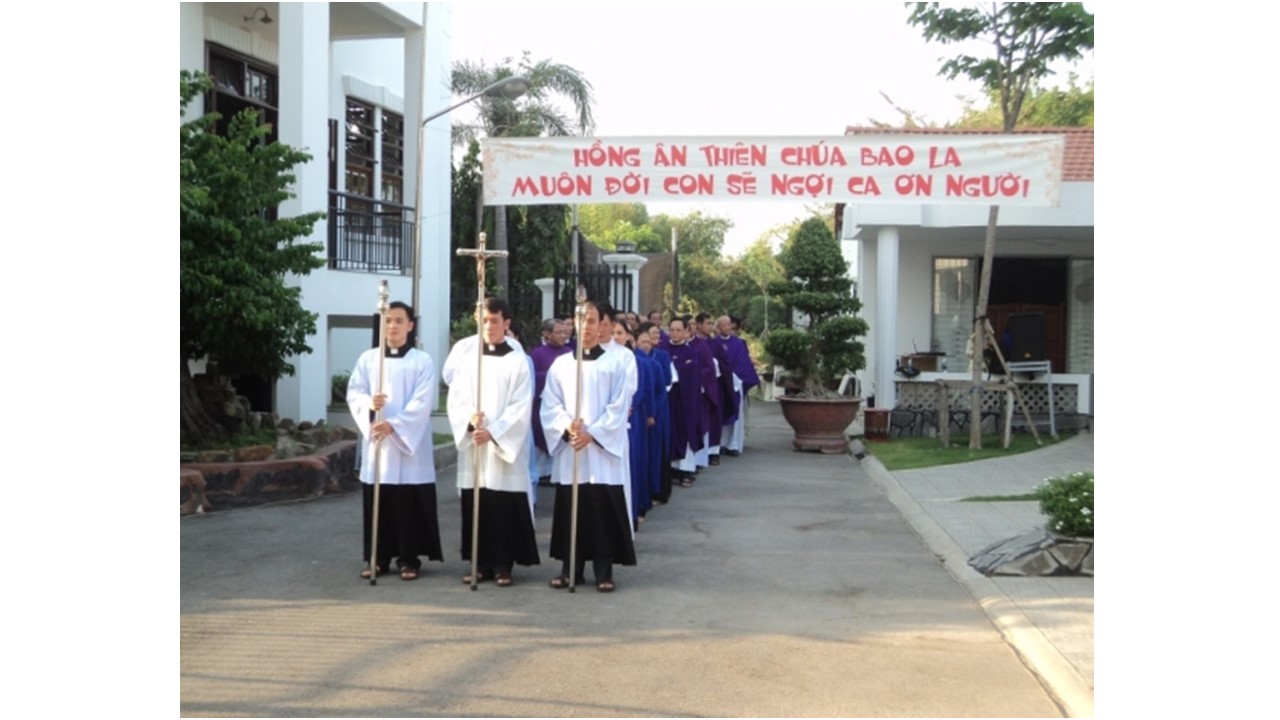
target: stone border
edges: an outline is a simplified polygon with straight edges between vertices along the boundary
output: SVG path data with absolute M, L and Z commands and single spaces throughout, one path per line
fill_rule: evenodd
M 359 490 L 358 469 L 355 464 L 356 440 L 345 440 L 323 447 L 308 455 L 278 460 L 211 463 L 184 463 L 180 465 L 180 514 L 185 516 L 227 509 L 251 507 L 268 503 L 309 498 Z M 456 448 L 451 442 L 432 447 L 437 471 L 456 465 Z

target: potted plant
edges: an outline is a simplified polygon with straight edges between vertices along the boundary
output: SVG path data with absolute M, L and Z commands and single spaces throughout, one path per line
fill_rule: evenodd
M 791 244 L 780 256 L 787 280 L 772 283 L 770 290 L 797 312 L 805 316 L 802 329 L 773 329 L 765 343 L 766 351 L 786 371 L 788 380 L 799 392 L 779 398 L 784 416 L 795 432 L 792 446 L 798 450 L 815 449 L 830 453 L 847 452 L 848 440 L 845 430 L 856 416 L 862 398 L 842 397 L 836 390 L 845 374 L 865 368 L 865 346 L 859 339 L 868 332 L 868 324 L 856 314 L 862 305 L 852 292 L 853 281 L 848 278 L 848 263 L 842 255 L 840 245 L 822 219 L 814 217 L 804 221 L 797 229 Z

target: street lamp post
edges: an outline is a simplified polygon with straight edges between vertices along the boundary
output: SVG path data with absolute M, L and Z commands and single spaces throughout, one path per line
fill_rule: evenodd
M 530 82 L 522 76 L 511 76 L 498 81 L 476 93 L 448 107 L 428 115 L 420 124 L 418 130 L 417 169 L 417 201 L 415 209 L 416 220 L 413 259 L 412 306 L 421 317 L 420 298 L 420 282 L 422 270 L 422 234 L 425 187 L 424 166 L 424 150 L 425 128 L 428 123 L 460 107 L 483 97 L 497 97 L 513 100 L 529 91 Z

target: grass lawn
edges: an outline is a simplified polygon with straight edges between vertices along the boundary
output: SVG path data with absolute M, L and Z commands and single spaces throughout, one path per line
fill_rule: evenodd
M 893 438 L 887 441 L 863 441 L 868 453 L 876 457 L 888 471 L 912 469 L 967 462 L 1005 456 L 1034 450 L 1038 448 L 1031 434 L 1019 433 L 1013 436 L 1009 449 L 1001 448 L 1001 438 L 997 435 L 984 435 L 981 450 L 969 450 L 967 435 L 962 438 L 952 438 L 950 447 L 942 449 L 939 439 L 934 437 Z M 1074 436 L 1073 432 L 1061 432 L 1057 441 L 1046 433 L 1040 434 L 1045 447 Z

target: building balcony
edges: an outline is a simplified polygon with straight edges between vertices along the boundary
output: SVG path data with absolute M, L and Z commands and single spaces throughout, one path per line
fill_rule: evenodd
M 331 191 L 330 196 L 328 226 L 328 268 L 336 270 L 382 274 L 412 275 L 415 266 L 414 247 L 416 216 L 412 207 Z

